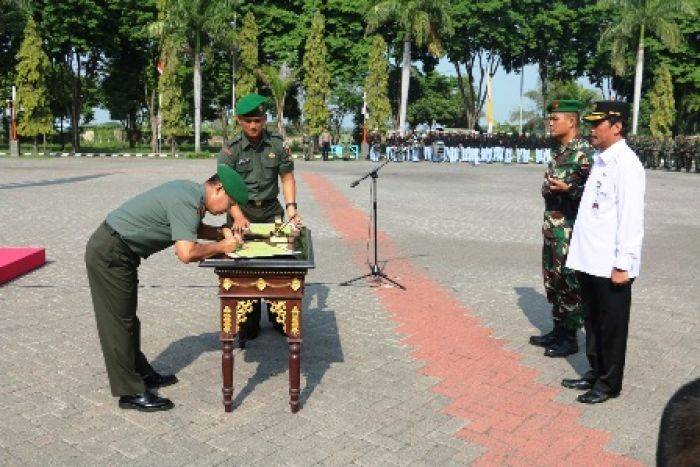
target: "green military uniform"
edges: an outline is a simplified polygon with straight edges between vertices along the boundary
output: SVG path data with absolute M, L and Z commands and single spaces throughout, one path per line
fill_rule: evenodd
M 144 379 L 157 375 L 140 349 L 140 322 L 137 316 L 138 268 L 142 260 L 180 241 L 197 242 L 198 230 L 205 212 L 205 187 L 201 184 L 185 180 L 176 180 L 160 185 L 129 200 L 110 213 L 90 238 L 86 246 L 85 261 L 98 332 L 112 394 L 116 396 L 127 396 L 144 393 L 146 389 Z M 230 198 L 240 202 L 247 200 L 245 186 L 239 176 L 227 167 L 222 166 L 217 171 L 221 182 Z
M 144 379 L 155 372 L 140 349 L 140 322 L 136 315 L 138 283 L 137 269 L 142 259 L 168 247 L 178 240 L 196 241 L 198 227 L 204 213 L 203 204 L 204 186 L 184 179 L 163 184 L 131 199 L 109 214 L 104 222 L 89 239 L 86 250 L 85 259 L 98 331 L 107 370 L 111 391 L 114 396 L 134 395 L 145 391 Z
M 548 166 L 542 188 L 542 195 L 545 200 L 545 207 L 542 230 L 544 242 L 543 246 L 542 263 L 544 284 L 548 300 L 553 306 L 555 320 L 560 320 L 567 329 L 578 329 L 583 321 L 579 289 L 574 272 L 564 266 L 580 199 L 593 161 L 594 150 L 587 141 L 577 138 L 566 145 L 558 148 Z M 560 179 L 572 187 L 568 193 L 550 193 L 547 177 Z
M 248 140 L 244 134 L 240 133 L 235 136 L 227 147 L 222 150 L 218 159 L 218 163 L 228 165 L 241 175 L 248 189 L 249 197 L 248 203 L 238 205 L 249 222 L 258 223 L 274 222 L 276 217 L 283 218 L 285 212 L 278 199 L 280 190 L 278 181 L 281 174 L 290 173 L 294 171 L 294 164 L 290 154 L 285 150 L 281 136 L 271 133 L 264 129 L 260 140 L 255 144 Z M 267 99 L 257 94 L 250 94 L 240 99 L 236 107 L 237 115 L 242 116 L 260 114 L 267 105 Z M 260 320 L 260 303 L 257 302 L 246 323 L 246 330 L 249 337 L 257 333 L 257 327 Z
M 593 161 L 594 150 L 588 142 L 581 138 L 576 138 L 567 144 L 556 148 L 545 172 L 541 192 L 545 202 L 542 231 L 543 236 L 542 267 L 544 286 L 548 300 L 551 304 L 554 323 L 554 331 L 548 335 L 532 338 L 531 343 L 547 347 L 546 356 L 564 356 L 575 351 L 575 333 L 582 326 L 584 316 L 581 302 L 580 289 L 574 271 L 565 267 L 567 254 L 580 199 Z M 552 103 L 549 107 L 549 112 L 578 113 L 583 105 L 577 100 L 560 100 Z M 551 192 L 549 186 L 549 178 L 559 179 L 571 187 L 567 192 Z M 555 346 L 564 346 L 568 350 L 559 349 Z

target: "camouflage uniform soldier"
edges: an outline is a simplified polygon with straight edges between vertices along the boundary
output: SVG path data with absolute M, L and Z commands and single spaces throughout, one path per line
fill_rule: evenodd
M 578 100 L 555 100 L 548 106 L 550 134 L 558 141 L 559 145 L 545 171 L 542 192 L 545 203 L 543 230 L 542 266 L 544 283 L 548 301 L 552 304 L 552 311 L 554 326 L 552 331 L 541 336 L 533 336 L 529 339 L 531 344 L 547 348 L 544 356 L 555 357 L 565 357 L 578 351 L 576 334 L 583 321 L 583 313 L 579 287 L 574 271 L 565 267 L 569 244 L 580 200 L 593 159 L 593 149 L 588 142 L 581 138 L 578 133 L 578 115 L 584 105 Z

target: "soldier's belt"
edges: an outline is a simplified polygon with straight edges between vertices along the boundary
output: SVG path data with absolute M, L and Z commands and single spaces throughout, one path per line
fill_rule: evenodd
M 259 208 L 262 207 L 266 207 L 271 205 L 278 201 L 277 200 L 276 198 L 272 198 L 274 199 L 262 200 L 250 200 L 248 201 L 248 205 Z

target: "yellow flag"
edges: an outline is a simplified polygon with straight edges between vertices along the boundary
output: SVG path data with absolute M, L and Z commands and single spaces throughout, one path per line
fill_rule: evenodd
M 488 133 L 491 134 L 493 129 L 494 121 L 493 95 L 493 89 L 491 76 L 489 73 L 487 76 L 487 90 L 486 113 L 486 118 L 488 126 Z

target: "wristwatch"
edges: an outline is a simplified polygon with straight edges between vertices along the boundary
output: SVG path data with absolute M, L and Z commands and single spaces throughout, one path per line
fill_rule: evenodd
M 290 203 L 286 203 L 285 208 L 287 208 L 291 206 L 292 206 L 296 209 L 298 209 L 297 204 L 296 202 L 288 202 Z

